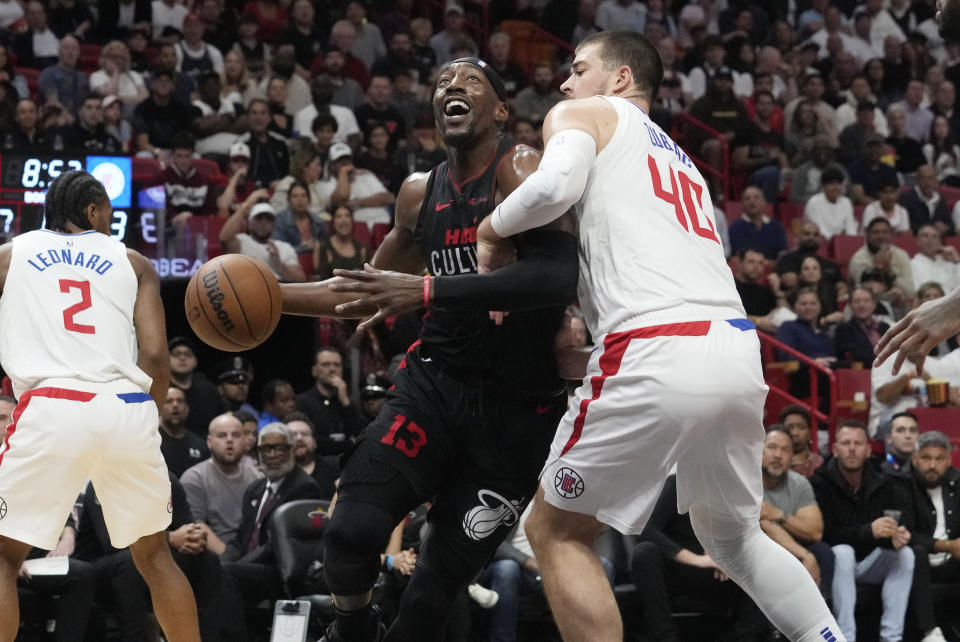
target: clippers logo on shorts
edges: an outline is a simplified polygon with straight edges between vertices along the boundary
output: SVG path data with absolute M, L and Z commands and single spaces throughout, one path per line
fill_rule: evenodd
M 578 497 L 584 492 L 585 487 L 584 482 L 581 476 L 571 468 L 567 467 L 563 467 L 558 470 L 555 476 L 555 489 L 562 497 L 570 499 Z
M 6 516 L 7 512 L 7 505 L 4 499 L 0 497 L 0 519 L 2 519 Z
M 463 521 L 463 528 L 466 534 L 473 540 L 482 540 L 489 536 L 501 525 L 512 526 L 519 518 L 522 501 L 510 501 L 492 490 L 480 489 L 477 495 L 481 505 L 470 509 L 466 514 Z

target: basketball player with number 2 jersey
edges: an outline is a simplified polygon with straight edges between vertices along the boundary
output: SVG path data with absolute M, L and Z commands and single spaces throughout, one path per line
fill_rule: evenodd
M 777 628 L 792 640 L 819 642 L 843 639 L 810 574 L 792 555 L 760 530 L 762 414 L 766 393 L 755 326 L 747 320 L 716 232 L 713 207 L 706 183 L 689 157 L 648 115 L 651 98 L 656 95 L 664 71 L 658 52 L 645 38 L 633 32 L 602 32 L 581 41 L 564 91 L 570 99 L 553 107 L 544 124 L 545 150 L 538 171 L 502 202 L 478 228 L 478 259 L 482 270 L 496 268 L 506 238 L 553 219 L 571 208 L 577 221 L 580 264 L 579 297 L 587 326 L 598 344 L 587 365 L 587 374 L 556 434 L 527 527 L 553 611 L 565 640 L 620 641 L 622 631 L 615 601 L 590 545 L 604 523 L 624 533 L 641 533 L 671 468 L 676 464 L 679 511 L 687 512 L 704 549 L 722 571 L 747 591 Z
M 89 478 L 97 492 L 113 547 L 130 548 L 134 562 L 150 587 L 156 613 L 169 641 L 199 642 L 195 601 L 189 584 L 172 559 L 165 531 L 171 520 L 170 480 L 160 450 L 158 407 L 164 400 L 170 373 L 158 276 L 147 259 L 109 236 L 112 210 L 105 188 L 87 172 L 75 171 L 60 175 L 50 186 L 45 202 L 47 229 L 24 233 L 0 248 L 0 362 L 12 381 L 18 403 L 9 426 L 0 427 L 0 599 L 0 640 L 14 640 L 19 622 L 16 586 L 17 572 L 30 548 L 53 549 L 77 496 Z

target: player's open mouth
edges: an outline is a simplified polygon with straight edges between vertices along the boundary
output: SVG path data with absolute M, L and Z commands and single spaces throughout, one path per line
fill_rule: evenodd
M 448 123 L 457 123 L 465 120 L 471 111 L 469 104 L 461 98 L 452 98 L 447 100 L 444 106 L 444 115 Z

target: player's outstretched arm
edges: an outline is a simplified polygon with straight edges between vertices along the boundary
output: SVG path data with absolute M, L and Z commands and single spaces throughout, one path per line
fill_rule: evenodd
M 586 186 L 588 175 L 599 148 L 599 130 L 594 112 L 605 107 L 590 100 L 559 103 L 549 111 L 543 126 L 543 133 L 546 146 L 537 170 L 506 198 L 478 228 L 477 236 L 478 258 L 482 271 L 499 267 L 499 258 L 502 253 L 501 240 L 528 230 L 546 225 L 563 214 L 580 199 Z
M 136 334 L 138 349 L 138 358 L 137 365 L 152 378 L 150 393 L 160 409 L 163 405 L 169 385 L 169 357 L 166 334 L 164 309 L 160 294 L 160 283 L 159 278 L 151 263 L 138 252 L 128 249 L 127 254 L 138 280 L 138 292 L 134 308 L 133 320 Z
M 398 193 L 394 227 L 387 235 L 371 262 L 378 268 L 409 274 L 423 274 L 424 266 L 414 240 L 414 232 L 425 193 L 428 174 L 419 173 L 408 176 Z M 337 318 L 366 318 L 378 312 L 377 305 L 368 303 L 354 305 L 346 309 L 338 309 L 338 305 L 356 301 L 356 295 L 337 291 L 331 287 L 344 279 L 335 278 L 315 283 L 281 284 L 283 299 L 283 313 L 302 316 L 317 316 Z
M 888 330 L 879 341 L 876 347 L 877 357 L 873 365 L 878 366 L 896 352 L 893 373 L 898 373 L 904 361 L 908 359 L 914 363 L 918 374 L 922 373 L 923 362 L 927 354 L 941 342 L 960 332 L 960 287 L 946 296 L 925 303 L 912 311 Z
M 361 295 L 356 301 L 338 306 L 340 313 L 352 313 L 354 306 L 376 306 L 378 313 L 361 323 L 361 328 L 372 326 L 384 318 L 434 304 L 450 308 L 478 310 L 524 310 L 567 304 L 575 300 L 578 277 L 577 249 L 572 217 L 566 214 L 540 229 L 532 230 L 508 241 L 511 260 L 515 249 L 518 260 L 495 272 L 429 278 L 379 270 L 367 265 L 363 271 L 334 271 L 349 280 L 330 285 L 337 292 L 353 292 Z M 540 159 L 539 152 L 521 144 L 502 158 L 497 168 L 497 183 L 500 195 L 509 195 L 537 170 Z

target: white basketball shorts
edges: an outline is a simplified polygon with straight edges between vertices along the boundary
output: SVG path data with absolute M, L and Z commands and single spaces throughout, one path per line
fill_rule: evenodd
M 762 411 L 767 391 L 761 372 L 759 342 L 754 325 L 743 318 L 726 321 L 693 321 L 643 327 L 602 336 L 589 362 L 587 373 L 559 427 L 540 481 L 548 503 L 561 509 L 590 515 L 624 533 L 640 534 L 657 500 L 667 474 L 677 465 L 678 509 L 684 514 L 695 501 L 716 513 L 741 521 L 757 521 L 762 497 L 761 460 L 763 436 Z
M 166 466 L 160 450 L 161 438 L 158 431 L 158 411 L 153 399 L 130 383 L 122 386 L 75 381 L 67 383 L 70 387 L 39 387 L 24 394 L 19 400 L 10 425 L 0 430 L 0 535 L 48 550 L 55 547 L 77 497 L 89 478 L 96 490 L 113 546 L 123 549 L 144 536 L 165 530 L 171 521 L 170 484 Z M 114 392 L 124 388 L 132 392 Z

